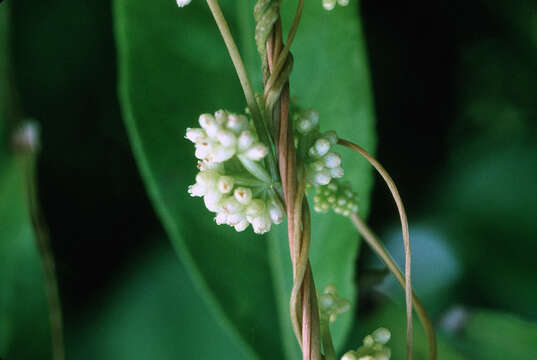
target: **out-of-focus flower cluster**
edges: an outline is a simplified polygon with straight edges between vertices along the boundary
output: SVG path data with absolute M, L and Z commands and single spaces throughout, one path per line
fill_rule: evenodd
M 386 345 L 391 337 L 390 331 L 384 328 L 379 328 L 370 335 L 366 336 L 363 341 L 363 345 L 355 351 L 350 351 L 344 354 L 341 360 L 389 360 L 391 356 L 391 350 Z
M 255 233 L 262 234 L 269 231 L 273 224 L 278 224 L 283 221 L 284 211 L 282 206 L 277 198 L 270 190 L 270 177 L 260 162 L 268 153 L 266 146 L 259 142 L 253 131 L 249 130 L 249 121 L 244 115 L 238 115 L 219 110 L 214 115 L 208 114 L 201 115 L 199 119 L 200 128 L 188 128 L 185 137 L 194 143 L 196 148 L 195 154 L 199 161 L 198 166 L 200 170 L 196 177 L 196 183 L 190 186 L 188 191 L 191 196 L 203 197 L 207 209 L 216 213 L 215 220 L 217 224 L 226 224 L 233 227 L 238 231 L 243 231 L 251 224 Z
M 306 170 L 306 177 L 309 184 L 313 186 L 328 185 L 332 179 L 340 178 L 344 175 L 344 171 L 341 165 L 341 158 L 339 154 L 333 151 L 333 147 L 337 144 L 338 139 L 337 134 L 333 131 L 329 131 L 322 133 L 319 130 L 319 114 L 311 109 L 295 117 L 296 127 L 300 140 L 305 148 L 304 158 Z
M 322 321 L 327 321 L 334 322 L 339 314 L 346 312 L 350 309 L 351 305 L 349 301 L 345 299 L 341 298 L 337 295 L 337 290 L 335 286 L 331 284 L 326 287 L 323 293 L 319 295 L 319 306 L 320 316 Z
M 325 186 L 320 186 L 316 187 L 316 192 L 313 198 L 314 202 L 314 210 L 322 213 L 327 212 L 332 209 L 335 212 L 344 216 L 349 216 L 358 211 L 358 195 L 353 191 L 349 182 L 340 182 L 335 180 Z

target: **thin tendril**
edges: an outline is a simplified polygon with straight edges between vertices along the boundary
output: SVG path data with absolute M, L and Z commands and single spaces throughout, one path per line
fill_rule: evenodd
M 411 251 L 407 217 L 401 197 L 393 180 L 381 164 L 363 148 L 347 140 L 339 139 L 338 144 L 345 146 L 355 151 L 368 160 L 370 164 L 374 167 L 383 178 L 391 192 L 397 206 L 399 212 L 402 229 L 405 255 L 405 295 L 406 307 L 407 329 L 407 359 L 412 360 L 413 354 L 412 350 L 413 340 L 412 307 L 411 263 Z
M 382 244 L 360 216 L 356 214 L 352 214 L 351 219 L 356 228 L 363 237 L 366 242 L 383 261 L 399 283 L 404 288 L 405 286 L 405 278 L 399 269 L 396 263 Z M 430 360 L 437 360 L 437 346 L 434 328 L 428 315 L 424 307 L 416 294 L 412 292 L 414 308 L 425 330 L 429 345 L 429 356 Z
M 236 44 L 231 33 L 229 26 L 219 5 L 218 0 L 207 0 L 208 5 L 225 43 L 243 90 L 245 98 L 252 115 L 256 129 L 261 141 L 268 147 L 270 153 L 267 157 L 269 168 L 273 181 L 277 181 L 278 177 L 277 169 L 274 155 L 272 151 L 273 147 L 272 141 L 269 135 L 260 110 L 256 100 L 255 95 L 248 77 L 246 69 Z

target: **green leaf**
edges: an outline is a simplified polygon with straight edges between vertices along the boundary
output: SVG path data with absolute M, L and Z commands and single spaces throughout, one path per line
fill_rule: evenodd
M 71 345 L 73 358 L 78 360 L 115 359 L 143 360 L 148 359 L 204 359 L 241 360 L 245 359 L 240 350 L 233 342 L 223 327 L 219 324 L 194 286 L 183 265 L 179 262 L 169 247 L 164 248 L 159 246 L 131 264 L 118 279 L 114 290 L 96 308 L 91 310 L 92 316 L 83 322 L 88 325 L 72 337 L 74 341 Z
M 0 79 L 0 217 L 1 221 L 0 230 L 0 357 L 8 359 L 45 359 L 51 356 L 47 301 L 45 296 L 41 266 L 29 218 L 24 189 L 24 181 L 20 165 L 8 151 L 6 124 L 7 104 L 7 26 L 7 10 L 5 4 L 0 4 Z
M 266 358 L 283 358 L 282 340 L 286 344 L 287 354 L 292 357 L 297 349 L 293 335 L 289 331 L 288 302 L 292 279 L 290 267 L 285 224 L 280 225 L 268 239 L 250 234 L 238 234 L 229 229 L 216 226 L 201 201 L 189 197 L 186 192 L 187 185 L 194 182 L 195 164 L 192 146 L 182 139 L 186 127 L 195 126 L 198 114 L 224 108 L 240 112 L 245 106 L 241 89 L 221 38 L 205 4 L 200 0 L 179 11 L 172 0 L 160 0 L 148 6 L 147 2 L 138 0 L 118 0 L 115 8 L 122 107 L 133 149 L 152 200 L 179 254 L 205 297 L 248 356 Z M 324 130 L 332 129 L 372 151 L 375 147 L 373 113 L 362 36 L 354 7 L 339 9 L 331 13 L 323 11 L 320 4 L 308 3 L 294 48 L 295 68 L 291 83 L 293 96 L 298 98 L 300 105 L 317 109 L 320 113 Z M 336 283 L 342 296 L 355 301 L 354 268 L 359 239 L 347 219 L 332 215 L 314 216 L 312 255 L 313 269 L 320 289 L 330 283 Z M 224 11 L 238 42 L 248 47 L 253 40 L 251 4 L 223 4 Z M 367 213 L 372 177 L 367 163 L 342 150 L 348 177 L 362 196 L 362 213 Z M 353 316 L 349 314 L 341 316 L 334 330 L 337 344 L 341 344 Z M 251 59 L 247 56 L 248 68 L 253 70 Z M 286 19 L 293 10 L 285 9 Z
M 537 324 L 529 323 L 510 315 L 484 310 L 482 310 L 470 315 L 470 320 L 466 325 L 460 339 L 461 343 L 459 347 L 473 359 L 478 360 L 499 360 L 503 359 L 518 360 L 529 360 L 537 358 Z
M 221 38 L 205 4 L 199 0 L 180 10 L 173 0 L 160 0 L 149 3 L 141 0 L 118 0 L 115 9 L 122 108 L 133 149 L 152 201 L 166 229 L 182 260 L 210 305 L 210 309 L 216 313 L 247 356 L 251 358 L 281 358 L 281 346 L 278 334 L 278 324 L 274 320 L 277 311 L 275 301 L 265 239 L 248 231 L 239 235 L 229 228 L 217 226 L 201 201 L 188 196 L 186 187 L 194 182 L 196 166 L 192 145 L 183 139 L 186 127 L 195 126 L 200 113 L 213 112 L 221 108 L 242 112 L 245 106 L 239 84 Z M 235 19 L 230 15 L 231 26 Z M 234 14 L 228 8 L 226 14 Z

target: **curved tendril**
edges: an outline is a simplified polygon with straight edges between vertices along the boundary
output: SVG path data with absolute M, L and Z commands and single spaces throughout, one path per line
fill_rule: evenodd
M 393 180 L 381 164 L 371 155 L 364 149 L 358 145 L 346 140 L 339 139 L 337 143 L 353 150 L 368 160 L 368 161 L 377 171 L 383 178 L 391 192 L 397 206 L 400 218 L 403 236 L 405 259 L 405 295 L 406 307 L 407 329 L 407 359 L 412 360 L 413 354 L 412 350 L 413 340 L 412 307 L 411 263 L 411 251 L 407 217 L 401 197 Z
M 352 214 L 351 219 L 356 228 L 363 237 L 366 242 L 383 261 L 399 283 L 404 288 L 405 286 L 405 278 L 395 262 L 386 249 L 360 216 L 356 214 Z M 430 360 L 437 360 L 437 347 L 436 338 L 433 325 L 424 307 L 416 294 L 412 292 L 414 308 L 425 330 L 429 345 L 429 356 Z

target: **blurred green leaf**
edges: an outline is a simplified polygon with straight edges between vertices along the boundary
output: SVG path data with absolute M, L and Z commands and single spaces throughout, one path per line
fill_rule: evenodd
M 458 340 L 460 349 L 469 355 L 473 360 L 501 360 L 505 359 L 514 360 L 530 360 L 537 359 L 537 324 L 532 324 L 521 320 L 512 316 L 490 311 L 482 310 L 472 314 L 461 335 Z
M 293 335 L 289 332 L 288 303 L 291 277 L 285 225 L 280 225 L 270 239 L 270 252 L 264 237 L 235 233 L 231 230 L 216 226 L 200 200 L 189 198 L 186 192 L 187 185 L 193 182 L 196 167 L 192 147 L 182 139 L 186 127 L 195 125 L 198 114 L 224 107 L 241 112 L 245 105 L 240 87 L 220 36 L 205 5 L 199 2 L 179 11 L 173 2 L 165 1 L 149 8 L 145 2 L 119 0 L 116 7 L 116 31 L 119 50 L 120 85 L 124 114 L 134 151 L 153 202 L 182 259 L 214 309 L 224 318 L 229 330 L 236 329 L 235 339 L 243 338 L 248 354 L 265 358 L 279 356 L 282 346 L 275 314 L 278 310 L 288 355 L 297 349 Z M 372 151 L 375 145 L 370 89 L 360 27 L 352 8 L 330 13 L 324 12 L 319 4 L 306 4 L 303 23 L 295 43 L 295 70 L 292 80 L 292 92 L 298 96 L 300 105 L 319 109 L 325 130 L 334 129 Z M 359 241 L 347 219 L 333 215 L 322 217 L 314 215 L 312 262 L 319 288 L 335 282 L 344 297 L 354 301 L 354 263 Z M 362 211 L 366 213 L 372 179 L 368 164 L 345 153 L 346 170 L 362 197 Z M 251 5 L 240 3 L 223 8 L 235 34 L 238 20 L 242 25 L 237 40 L 247 46 L 253 39 L 251 24 Z M 341 344 L 353 315 L 344 315 L 335 327 L 336 343 Z M 247 58 L 250 70 L 253 62 L 251 53 Z M 285 9 L 287 18 L 295 9 Z M 324 21 L 327 26 L 320 29 L 317 24 Z M 313 45 L 323 43 L 323 51 Z
M 71 345 L 73 359 L 86 360 L 128 359 L 133 360 L 157 359 L 161 360 L 174 359 L 208 359 L 239 360 L 246 359 L 225 330 L 216 320 L 208 305 L 199 294 L 183 266 L 169 247 L 149 251 L 142 257 L 130 265 L 117 281 L 115 288 L 99 306 L 91 311 L 91 317 L 83 321 L 88 325 L 72 337 L 74 341 Z
M 537 232 L 537 224 L 534 211 L 537 207 L 537 196 L 535 196 L 535 185 L 537 181 L 537 168 L 534 163 L 537 158 L 537 146 L 533 140 L 514 140 L 510 143 L 500 146 L 493 140 L 484 140 L 463 146 L 453 153 L 453 160 L 447 168 L 442 181 L 438 186 L 439 191 L 436 202 L 436 214 L 443 215 L 437 219 L 438 224 L 453 245 L 458 258 L 466 273 L 472 274 L 461 279 L 468 290 L 467 303 L 492 306 L 506 311 L 519 313 L 537 320 L 537 285 L 535 281 L 537 244 L 534 240 Z M 530 139 L 535 138 L 536 133 L 529 132 L 525 135 Z
M 195 181 L 196 165 L 192 145 L 183 139 L 186 127 L 194 126 L 200 113 L 214 111 L 224 107 L 241 113 L 245 106 L 241 90 L 223 43 L 206 5 L 202 2 L 193 2 L 189 7 L 179 9 L 174 1 L 160 0 L 149 5 L 146 1 L 121 0 L 116 2 L 116 32 L 117 36 L 121 99 L 128 131 L 137 160 L 151 198 L 164 225 L 181 258 L 193 277 L 197 286 L 208 300 L 210 309 L 217 313 L 234 339 L 241 345 L 245 354 L 252 358 L 281 358 L 282 347 L 278 335 L 278 325 L 275 320 L 276 307 L 267 253 L 267 245 L 264 237 L 254 236 L 250 231 L 240 234 L 231 229 L 216 225 L 201 201 L 187 195 L 187 186 Z M 235 14 L 227 8 L 226 14 Z M 230 15 L 231 26 L 235 18 Z
M 0 357 L 8 359 L 45 359 L 51 356 L 47 301 L 45 296 L 42 270 L 29 218 L 24 189 L 24 179 L 18 163 L 8 151 L 6 124 L 8 83 L 7 78 L 7 33 L 7 10 L 5 4 L 0 4 L 0 80 L 0 217 L 1 221 L 0 230 Z

